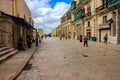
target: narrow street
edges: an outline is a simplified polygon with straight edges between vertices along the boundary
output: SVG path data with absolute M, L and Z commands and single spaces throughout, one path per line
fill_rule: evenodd
M 31 60 L 30 60 L 29 64 L 33 64 L 32 65 L 31 69 L 27 70 L 23 70 L 23 71 L 20 75 L 16 80 L 120 80 L 120 45 L 108 44 L 101 43 L 97 42 L 89 42 L 89 43 L 88 47 L 84 47 L 83 44 L 78 41 L 74 40 L 65 40 L 67 39 L 60 40 L 57 38 L 46 38 L 45 40 L 44 38 L 38 49 Z

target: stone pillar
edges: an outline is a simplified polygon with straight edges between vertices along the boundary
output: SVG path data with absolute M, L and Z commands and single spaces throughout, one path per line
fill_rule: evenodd
M 17 0 L 12 0 L 12 15 L 17 16 Z
M 75 40 L 77 40 L 78 34 L 78 27 L 79 26 L 75 25 L 75 29 L 76 35 L 75 36 Z
M 114 36 L 114 31 L 113 33 L 114 29 L 113 28 L 114 26 L 112 22 L 111 27 L 111 36 Z M 111 12 L 113 21 L 114 19 L 115 15 L 114 17 L 114 12 Z
M 116 14 L 116 37 L 120 36 L 118 35 L 119 33 L 119 14 L 118 10 L 115 10 Z

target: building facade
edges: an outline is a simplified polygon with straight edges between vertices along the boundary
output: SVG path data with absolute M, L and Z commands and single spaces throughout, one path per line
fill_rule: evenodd
M 103 38 L 106 33 L 108 34 L 108 42 L 117 44 L 120 43 L 120 32 L 119 34 L 120 26 L 120 22 L 119 24 L 120 18 L 119 19 L 120 13 L 120 0 L 72 0 L 71 3 L 71 7 L 68 11 L 70 12 L 71 19 L 70 17 L 70 23 L 69 23 L 71 27 L 70 28 L 71 30 L 69 32 L 66 30 L 67 28 L 65 23 L 68 22 L 66 19 L 63 19 L 66 14 L 67 16 L 67 13 L 64 14 L 61 19 L 62 23 L 57 27 L 57 31 L 58 29 L 62 35 L 65 29 L 66 32 L 64 33 L 71 33 L 71 38 L 74 39 L 79 39 L 81 35 L 82 36 L 88 36 L 89 40 L 103 42 L 104 40 Z M 63 29 L 62 27 L 64 26 L 65 28 Z
M 120 0 L 108 0 L 108 8 L 111 13 L 111 17 L 113 17 L 108 21 L 113 24 L 110 25 L 111 29 L 110 41 L 111 43 L 120 44 Z
M 31 13 L 29 9 L 24 1 L 25 0 L 2 0 L 0 3 L 0 43 L 4 43 L 8 45 L 8 46 L 17 47 L 17 44 L 20 37 L 23 39 L 24 45 L 26 45 L 27 36 L 29 35 L 33 36 L 33 29 L 35 30 L 33 26 L 34 23 L 32 19 Z M 6 40 L 3 40 L 4 39 Z
M 31 13 L 29 9 L 24 1 L 25 0 L 2 0 L 0 3 L 0 11 L 3 11 L 4 13 L 18 17 L 23 18 L 32 25 L 33 25 L 33 21 L 31 17 Z
M 71 17 L 71 13 L 69 9 L 64 15 L 65 16 L 61 17 L 61 23 L 56 29 L 56 33 L 58 37 L 59 37 L 63 36 L 64 38 L 71 37 L 72 36 L 72 32 L 71 34 L 72 30 Z
M 52 37 L 56 37 L 56 29 L 52 29 L 51 36 Z
M 38 29 L 38 33 L 40 37 L 43 37 L 44 35 L 43 29 Z

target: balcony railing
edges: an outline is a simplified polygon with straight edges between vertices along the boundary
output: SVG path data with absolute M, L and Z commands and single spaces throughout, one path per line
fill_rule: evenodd
M 97 12 L 106 8 L 107 8 L 107 4 L 104 4 L 96 8 L 96 10 Z
M 87 16 L 91 16 L 91 12 L 88 12 L 84 15 L 87 17 Z

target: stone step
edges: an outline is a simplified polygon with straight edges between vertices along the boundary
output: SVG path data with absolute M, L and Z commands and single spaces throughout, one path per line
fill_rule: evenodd
M 9 47 L 1 47 L 0 50 L 0 52 L 4 50 L 9 49 Z
M 0 57 L 0 64 L 9 58 L 14 55 L 19 51 L 17 50 L 13 50 L 13 51 L 7 54 Z
M 9 49 L 1 51 L 0 53 L 0 57 L 9 53 L 10 52 L 11 52 L 16 49 L 12 48 L 9 48 Z
M 1 43 L 0 41 L 0 44 L 4 44 L 5 43 Z
M 0 48 L 5 47 L 7 46 L 4 44 L 0 44 Z
M 19 51 L 14 48 L 8 47 L 4 44 L 4 43 L 0 43 L 0 64 L 12 56 L 18 52 Z

